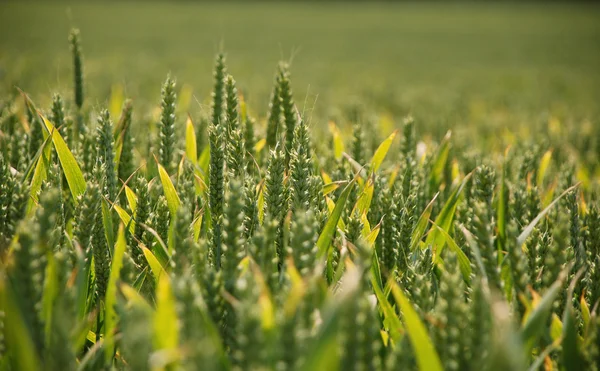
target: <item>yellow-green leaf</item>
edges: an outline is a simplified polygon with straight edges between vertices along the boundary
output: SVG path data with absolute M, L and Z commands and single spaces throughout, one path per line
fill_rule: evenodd
M 341 159 L 344 151 L 344 146 L 339 129 L 333 121 L 329 121 L 329 128 L 333 138 L 333 143 L 334 155 L 337 160 Z
M 155 256 L 149 249 L 142 245 L 140 246 L 147 261 L 151 269 L 156 280 L 158 280 L 162 275 L 166 274 L 163 267 Z
M 367 214 L 370 208 L 373 196 L 374 188 L 374 180 L 371 176 L 367 181 L 354 207 L 355 212 L 359 215 Z
M 542 158 L 539 165 L 537 174 L 536 185 L 541 186 L 543 182 L 546 173 L 551 161 L 552 154 L 552 150 L 548 150 L 542 157 Z
M 134 216 L 136 215 L 137 207 L 137 197 L 133 190 L 127 185 L 125 185 L 125 191 L 128 204 Z
M 127 212 L 126 210 L 125 210 L 117 204 L 114 204 L 113 206 L 122 222 L 128 228 L 129 232 L 133 235 L 135 230 L 135 222 L 132 218 Z
M 562 322 L 556 313 L 552 313 L 552 317 L 550 329 L 550 334 L 553 341 L 556 342 L 560 340 L 562 336 L 563 327 Z
M 122 84 L 114 84 L 111 89 L 111 93 L 109 107 L 110 117 L 117 117 L 119 114 L 124 101 L 124 90 Z
M 186 124 L 186 155 L 189 161 L 196 163 L 198 159 L 197 157 L 197 153 L 196 136 L 194 127 L 190 116 L 189 115 Z
M 160 178 L 163 188 L 164 193 L 171 216 L 175 215 L 181 203 L 174 186 L 167 172 L 162 165 L 157 162 L 158 169 Z
M 333 182 L 323 185 L 322 190 L 324 196 L 325 196 L 333 192 L 338 189 L 341 185 L 344 185 L 348 183 L 348 182 L 344 180 L 342 181 L 337 181 Z
M 258 217 L 260 225 L 264 224 L 263 223 L 265 210 L 264 185 L 264 179 L 260 181 L 257 200 L 258 213 Z
M 203 218 L 203 214 L 201 210 L 197 217 L 194 219 L 192 224 L 193 226 L 193 235 L 194 241 L 198 241 L 200 235 Z
M 156 290 L 156 309 L 153 322 L 154 330 L 154 340 L 153 342 L 155 350 L 174 350 L 178 348 L 179 327 L 177 314 L 174 297 L 172 292 L 171 285 L 168 275 L 164 274 L 159 278 Z
M 381 143 L 374 154 L 371 161 L 370 170 L 373 173 L 377 171 L 385 158 L 389 150 L 394 139 L 398 132 L 398 130 L 396 130 Z
M 259 154 L 264 147 L 265 147 L 266 143 L 266 138 L 264 138 L 260 140 L 255 144 L 254 149 L 255 154 Z

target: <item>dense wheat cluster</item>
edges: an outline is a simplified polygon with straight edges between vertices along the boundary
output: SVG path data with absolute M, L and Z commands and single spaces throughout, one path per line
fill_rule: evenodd
M 295 100 L 289 64 L 281 62 L 276 68 L 267 117 L 255 117 L 230 73 L 223 52 L 215 60 L 210 108 L 198 118 L 187 114 L 178 97 L 179 85 L 174 75 L 165 78 L 155 116 L 140 113 L 134 102 L 116 94 L 107 105 L 93 105 L 86 93 L 85 66 L 79 31 L 72 31 L 69 38 L 73 60 L 73 97 L 54 95 L 51 107 L 38 107 L 23 90 L 3 98 L 0 108 L 0 364 L 1 370 L 151 370 L 597 370 L 600 363 L 600 216 L 595 192 L 600 191 L 596 177 L 584 170 L 594 165 L 600 144 L 596 138 L 584 138 L 575 149 L 557 140 L 518 143 L 502 153 L 480 152 L 449 133 L 437 142 L 421 140 L 419 118 L 375 119 L 367 107 L 356 104 L 345 107 L 340 122 L 328 122 L 328 135 L 314 135 L 315 120 Z M 557 135 L 576 136 L 574 130 L 553 121 Z

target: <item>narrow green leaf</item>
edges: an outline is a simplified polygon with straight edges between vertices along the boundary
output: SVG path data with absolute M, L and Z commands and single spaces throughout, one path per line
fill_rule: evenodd
M 327 221 L 324 228 L 319 237 L 317 243 L 318 251 L 317 256 L 320 257 L 325 256 L 329 248 L 335 232 L 338 222 L 345 207 L 345 204 L 348 198 L 352 188 L 354 184 L 354 179 L 344 188 L 335 206 L 333 211 Z
M 431 189 L 436 190 L 438 189 L 442 181 L 444 169 L 446 165 L 448 158 L 450 147 L 450 141 L 451 133 L 452 132 L 448 131 L 441 143 L 438 149 L 436 158 L 434 160 L 430 174 L 430 180 L 429 180 Z
M 38 196 L 41 189 L 42 184 L 47 178 L 49 166 L 49 161 L 51 148 L 49 145 L 50 141 L 50 137 L 48 135 L 39 151 L 39 156 L 37 160 L 33 176 L 30 185 L 30 199 L 27 208 L 28 215 L 34 208 L 38 201 Z
M 433 246 L 437 248 L 438 255 L 439 253 L 440 255 L 446 242 L 446 239 L 442 232 L 449 233 L 454 219 L 454 215 L 462 193 L 472 174 L 472 173 L 467 174 L 461 183 L 451 194 L 440 212 L 436 218 L 434 223 L 440 228 L 433 228 L 428 235 L 424 246 Z
M 564 280 L 567 274 L 567 270 L 564 270 L 559 277 L 559 279 L 555 282 L 553 284 L 544 295 L 538 304 L 529 315 L 520 332 L 522 341 L 527 350 L 531 350 L 539 338 L 544 333 L 543 329 L 547 324 L 552 311 L 552 306 L 563 286 Z
M 472 271 L 471 267 L 471 263 L 468 258 L 462 250 L 456 243 L 452 237 L 444 230 L 435 223 L 432 223 L 432 226 L 445 238 L 445 242 L 452 251 L 452 252 L 456 254 L 460 269 L 464 279 L 468 282 L 470 278 Z M 436 262 L 437 260 L 441 261 L 441 256 L 436 252 Z
M 108 246 L 114 246 L 114 230 L 113 221 L 111 213 L 110 208 L 106 199 L 102 199 L 101 206 L 105 236 Z
M 436 193 L 436 194 L 426 207 L 425 209 L 419 218 L 416 224 L 411 237 L 410 250 L 415 250 L 422 238 L 425 233 L 427 226 L 429 222 L 434 202 L 440 193 Z
M 439 357 L 431 340 L 425 326 L 420 319 L 419 316 L 408 299 L 394 281 L 392 284 L 392 293 L 402 312 L 406 329 L 417 360 L 417 364 L 420 370 L 425 371 L 442 371 L 443 369 Z
M 51 135 L 53 144 L 56 151 L 63 171 L 68 184 L 75 203 L 78 203 L 78 197 L 84 193 L 86 188 L 86 184 L 80 168 L 64 140 L 51 122 L 46 119 L 39 111 L 38 114 L 42 119 L 49 135 Z
M 399 341 L 404 331 L 403 330 L 402 322 L 391 305 L 381 286 L 380 277 L 378 279 L 372 271 L 371 274 L 371 282 L 380 308 L 383 313 L 384 319 L 384 324 L 388 325 L 389 336 L 394 342 Z M 391 285 L 391 281 L 389 281 L 387 285 Z
M 126 247 L 126 242 L 124 229 L 124 225 L 120 223 L 117 239 L 115 246 L 106 294 L 106 298 L 104 323 L 105 359 L 107 364 L 111 362 L 114 354 L 115 336 L 118 320 L 115 308 L 117 297 L 117 282 L 120 278 L 120 273 L 123 263 L 123 258 Z

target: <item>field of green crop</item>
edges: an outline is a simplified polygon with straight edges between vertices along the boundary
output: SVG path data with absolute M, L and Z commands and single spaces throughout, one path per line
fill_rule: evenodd
M 574 370 L 599 370 L 600 354 L 600 7 L 592 5 L 440 3 L 350 4 L 143 2 L 25 2 L 0 2 L 0 370 Z

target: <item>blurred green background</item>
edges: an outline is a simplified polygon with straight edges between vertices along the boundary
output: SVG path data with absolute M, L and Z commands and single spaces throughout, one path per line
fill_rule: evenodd
M 527 132 L 552 116 L 576 125 L 587 120 L 597 123 L 600 108 L 600 7 L 593 4 L 548 3 L 309 3 L 278 3 L 112 2 L 26 2 L 0 2 L 0 80 L 4 91 L 15 85 L 22 87 L 41 103 L 48 104 L 50 93 L 57 91 L 71 95 L 71 62 L 67 37 L 70 27 L 81 28 L 85 65 L 87 104 L 93 108 L 106 102 L 113 84 L 120 83 L 138 107 L 159 104 L 160 84 L 170 72 L 180 85 L 187 84 L 193 88 L 195 98 L 192 109 L 203 110 L 211 89 L 213 58 L 222 45 L 227 54 L 229 71 L 233 74 L 254 112 L 264 116 L 278 60 L 292 60 L 292 81 L 296 100 L 300 108 L 314 111 L 321 124 L 355 101 L 360 101 L 374 112 L 397 116 L 412 113 L 425 129 L 438 134 L 450 128 L 469 133 L 471 127 L 497 134 L 506 126 Z

